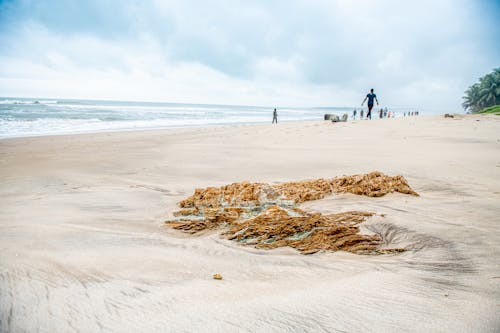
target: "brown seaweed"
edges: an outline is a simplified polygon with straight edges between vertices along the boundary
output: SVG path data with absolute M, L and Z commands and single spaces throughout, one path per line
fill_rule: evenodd
M 172 228 L 193 234 L 206 230 L 225 228 L 222 235 L 241 244 L 267 249 L 288 246 L 292 247 L 304 254 L 314 253 L 320 251 L 336 251 L 341 250 L 357 253 L 385 253 L 401 249 L 379 249 L 382 241 L 378 235 L 360 235 L 358 225 L 374 214 L 370 212 L 352 211 L 326 215 L 319 213 L 311 213 L 298 209 L 295 205 L 308 201 L 320 199 L 334 193 L 350 193 L 375 197 L 383 196 L 388 193 L 397 192 L 419 196 L 411 188 L 403 176 L 390 177 L 379 172 L 373 172 L 368 174 L 337 177 L 332 179 L 322 179 L 283 183 L 275 185 L 244 182 L 231 184 L 219 187 L 210 187 L 203 189 L 196 189 L 194 194 L 178 203 L 182 209 L 174 213 L 176 219 L 165 222 Z

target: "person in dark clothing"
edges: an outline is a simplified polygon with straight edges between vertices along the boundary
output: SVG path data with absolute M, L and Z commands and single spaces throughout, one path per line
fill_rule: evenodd
M 363 101 L 361 105 L 362 107 L 364 103 L 368 98 L 368 111 L 366 116 L 367 120 L 368 118 L 371 119 L 371 111 L 374 105 L 374 99 L 377 103 L 378 106 L 379 104 L 378 99 L 374 93 L 374 89 L 372 88 Z
M 273 118 L 272 123 L 276 123 L 274 122 L 278 123 L 278 119 L 277 118 L 278 116 L 276 108 L 275 108 L 273 112 Z

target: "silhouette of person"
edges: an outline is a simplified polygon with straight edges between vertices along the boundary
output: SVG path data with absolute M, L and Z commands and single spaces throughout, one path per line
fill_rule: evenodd
M 373 101 L 375 100 L 377 103 L 378 106 L 379 104 L 378 100 L 374 92 L 374 88 L 370 89 L 370 93 L 366 96 L 361 105 L 362 107 L 364 103 L 368 98 L 368 110 L 366 118 L 369 119 L 367 118 L 371 119 L 371 111 L 374 105 Z
M 276 123 L 274 122 L 278 123 L 278 119 L 277 118 L 278 116 L 276 108 L 275 108 L 273 112 L 273 118 L 272 123 Z

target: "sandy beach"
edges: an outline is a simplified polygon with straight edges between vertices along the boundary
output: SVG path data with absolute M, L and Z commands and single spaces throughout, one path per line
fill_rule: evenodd
M 6 139 L 0 141 L 0 332 L 237 332 L 499 332 L 500 326 L 500 117 L 471 115 L 452 118 L 432 116 L 335 123 L 319 121 L 107 133 Z M 305 256 L 290 248 L 268 250 L 245 247 L 209 232 L 194 237 L 167 227 L 164 223 L 178 207 L 177 203 L 199 188 L 244 181 L 276 183 L 366 173 L 378 170 L 389 175 L 403 175 L 419 197 L 394 193 L 376 198 L 340 193 L 302 204 L 300 208 L 326 213 L 360 210 L 378 213 L 363 224 L 392 245 L 407 248 L 402 254 L 360 255 L 344 252 L 322 252 Z M 213 280 L 214 273 L 222 274 L 223 280 Z

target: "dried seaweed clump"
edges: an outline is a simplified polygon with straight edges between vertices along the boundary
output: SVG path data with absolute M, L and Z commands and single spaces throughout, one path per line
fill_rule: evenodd
M 307 201 L 320 199 L 332 193 L 350 193 L 375 197 L 382 196 L 389 193 L 397 192 L 419 196 L 416 192 L 412 190 L 403 176 L 387 176 L 380 172 L 373 172 L 368 174 L 337 177 L 332 179 L 324 179 L 290 182 L 274 185 L 263 183 L 253 183 L 245 182 L 232 184 L 219 187 L 210 187 L 203 189 L 196 189 L 194 194 L 179 203 L 179 207 L 186 208 L 201 207 L 216 208 L 228 206 L 241 206 L 260 205 L 279 200 L 294 201 L 290 204 L 298 204 Z
M 304 254 L 311 254 L 323 250 L 337 251 L 342 250 L 357 253 L 374 253 L 381 242 L 381 238 L 377 235 L 365 235 L 359 234 L 359 229 L 356 225 L 362 222 L 374 213 L 353 211 L 327 215 L 316 213 L 308 213 L 296 210 L 291 214 L 281 207 L 271 206 L 255 217 L 229 226 L 229 230 L 223 233 L 229 240 L 236 240 L 245 245 L 252 245 L 258 248 L 274 248 L 288 246 L 295 248 Z
M 368 174 L 337 177 L 332 180 L 332 185 L 335 193 L 343 193 L 347 192 L 359 195 L 364 195 L 372 197 L 379 197 L 389 193 L 396 192 L 418 196 L 418 193 L 411 188 L 404 177 L 400 175 L 394 176 L 387 176 L 380 172 L 373 172 Z
M 186 199 L 180 202 L 179 206 L 183 208 L 192 207 L 201 207 L 218 208 L 222 206 L 253 205 L 258 204 L 261 195 L 263 191 L 263 187 L 268 187 L 268 185 L 263 183 L 255 183 L 243 182 L 241 183 L 235 183 L 217 188 L 218 187 L 210 187 L 203 189 L 196 189 L 194 194 Z
M 380 237 L 360 234 L 357 225 L 373 214 L 366 212 L 346 212 L 328 215 L 304 212 L 294 206 L 303 202 L 320 199 L 330 194 L 347 192 L 375 197 L 394 192 L 417 195 L 402 176 L 391 177 L 378 172 L 373 172 L 368 174 L 338 177 L 331 179 L 323 179 L 275 184 L 241 182 L 219 187 L 210 187 L 203 189 L 196 189 L 194 194 L 179 203 L 181 210 L 174 213 L 175 219 L 165 222 L 172 228 L 193 234 L 222 227 L 228 228 L 223 235 L 244 245 L 250 245 L 260 248 L 271 248 L 290 246 L 305 254 L 314 253 L 321 250 L 337 251 L 341 250 L 357 253 L 378 253 L 391 251 L 378 249 L 381 243 Z

